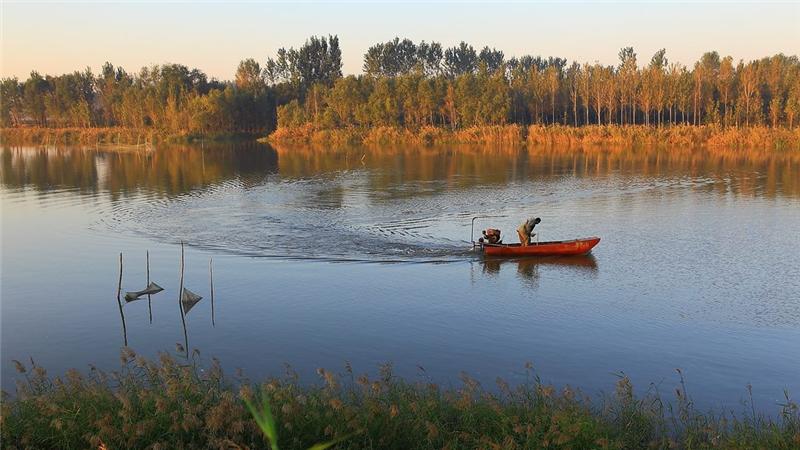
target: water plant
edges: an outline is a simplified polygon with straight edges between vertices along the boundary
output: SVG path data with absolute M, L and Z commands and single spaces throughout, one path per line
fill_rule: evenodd
M 272 414 L 266 393 L 261 393 L 261 405 L 260 409 L 256 407 L 250 399 L 244 398 L 243 400 L 248 410 L 251 414 L 268 442 L 271 450 L 279 450 L 278 441 L 278 429 Z M 324 450 L 333 446 L 361 432 L 361 430 L 338 438 L 329 442 L 316 444 L 310 447 L 309 450 Z

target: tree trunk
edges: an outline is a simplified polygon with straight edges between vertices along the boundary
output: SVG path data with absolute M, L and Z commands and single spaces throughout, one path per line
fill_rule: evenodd
M 573 118 L 574 124 L 577 128 L 577 96 L 573 98 Z
M 749 129 L 750 108 L 749 102 L 749 98 L 746 98 L 745 105 L 745 113 L 746 125 Z
M 631 120 L 630 124 L 636 125 L 636 117 L 635 98 L 635 94 L 630 95 L 630 100 Z
M 728 95 L 727 92 L 727 88 L 723 97 L 723 118 L 722 122 L 723 124 L 723 128 L 727 128 L 727 104 L 728 100 L 727 99 Z
M 596 106 L 597 124 L 600 125 L 601 123 L 601 104 L 599 98 L 599 96 L 597 100 L 596 98 Z

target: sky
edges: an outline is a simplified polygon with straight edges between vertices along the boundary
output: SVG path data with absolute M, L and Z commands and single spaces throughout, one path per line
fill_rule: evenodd
M 0 76 L 25 79 L 33 69 L 46 74 L 60 74 L 89 67 L 96 73 L 106 60 L 131 72 L 152 64 L 177 63 L 199 68 L 212 77 L 224 80 L 232 79 L 239 61 L 251 57 L 262 63 L 281 47 L 300 47 L 309 35 L 339 35 L 345 74 L 361 74 L 364 53 L 372 45 L 396 37 L 441 42 L 446 48 L 464 40 L 479 49 L 486 45 L 502 50 L 507 57 L 527 54 L 564 57 L 571 61 L 616 64 L 621 47 L 633 46 L 642 65 L 660 48 L 666 48 L 668 60 L 691 65 L 706 51 L 714 50 L 746 61 L 778 53 L 800 55 L 800 2 L 766 3 L 723 2 L 707 3 L 645 2 L 526 2 L 436 3 L 348 2 L 286 3 L 264 2 L 189 2 L 157 3 L 152 1 L 82 2 L 60 1 L 40 2 L 0 0 Z

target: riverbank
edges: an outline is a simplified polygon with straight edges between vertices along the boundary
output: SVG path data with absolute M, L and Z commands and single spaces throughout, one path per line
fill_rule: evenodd
M 275 144 L 311 144 L 334 145 L 367 144 L 407 144 L 424 145 L 447 144 L 487 144 L 507 146 L 525 145 L 539 147 L 557 146 L 566 148 L 671 146 L 696 148 L 703 147 L 716 150 L 757 151 L 800 151 L 800 128 L 793 129 L 761 127 L 739 128 L 723 128 L 711 126 L 677 126 L 660 128 L 644 126 L 590 126 L 574 127 L 558 125 L 551 126 L 533 125 L 526 127 L 515 125 L 483 126 L 452 130 L 447 128 L 427 126 L 416 129 L 386 126 L 382 127 L 318 129 L 309 124 L 299 127 L 282 127 L 258 141 Z M 18 145 L 119 145 L 145 148 L 155 143 L 178 143 L 240 139 L 255 139 L 258 135 L 250 133 L 201 134 L 194 133 L 172 134 L 152 129 L 141 129 L 114 127 L 102 128 L 61 128 L 19 127 L 0 129 L 0 143 Z
M 197 364 L 198 354 L 178 359 L 162 354 L 158 362 L 150 361 L 125 348 L 121 353 L 122 368 L 109 374 L 93 367 L 87 375 L 72 370 L 63 377 L 50 378 L 43 368 L 16 362 L 21 382 L 15 399 L 3 394 L 1 425 L 4 448 L 146 448 L 266 448 L 264 438 L 244 402 L 267 400 L 275 421 L 279 448 L 307 448 L 317 443 L 344 439 L 336 448 L 602 448 L 625 449 L 650 448 L 757 448 L 788 449 L 800 446 L 800 415 L 797 404 L 787 400 L 774 421 L 747 411 L 734 415 L 702 413 L 694 409 L 682 381 L 669 405 L 655 394 L 637 398 L 629 379 L 621 375 L 612 395 L 593 399 L 569 388 L 559 389 L 541 382 L 527 363 L 528 382 L 514 388 L 498 378 L 496 387 L 488 390 L 464 374 L 459 388 L 442 388 L 432 383 L 411 383 L 394 376 L 390 366 L 382 367 L 377 379 L 353 373 L 348 363 L 341 376 L 320 368 L 320 384 L 304 385 L 290 369 L 284 378 L 253 383 L 243 377 L 226 378 L 216 359 L 208 368 Z
M 486 126 L 452 130 L 440 127 L 422 127 L 418 129 L 393 127 L 318 129 L 310 125 L 296 127 L 280 127 L 265 140 L 275 143 L 321 143 L 325 144 L 398 143 L 431 144 L 452 143 L 553 145 L 575 147 L 604 146 L 647 146 L 660 145 L 744 149 L 795 150 L 800 151 L 800 129 L 758 127 L 742 128 L 723 128 L 711 126 L 677 126 L 669 127 L 629 126 L 592 126 L 574 127 L 558 125 L 551 126 L 533 125 L 526 127 L 515 125 Z
M 137 146 L 145 147 L 157 143 L 181 143 L 208 140 L 246 139 L 254 139 L 257 135 L 250 133 L 200 134 L 194 133 L 168 133 L 149 128 L 142 129 L 118 127 L 74 128 L 16 127 L 18 128 L 0 128 L 0 143 L 16 145 L 114 145 Z

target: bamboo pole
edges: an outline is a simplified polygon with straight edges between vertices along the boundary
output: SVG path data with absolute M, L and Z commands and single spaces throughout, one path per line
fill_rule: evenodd
M 211 257 L 209 262 L 210 280 L 210 285 L 211 305 L 211 309 L 212 327 L 215 327 L 215 318 L 214 299 L 214 295 L 213 272 L 213 257 Z
M 187 358 L 189 351 L 188 344 L 188 336 L 185 319 L 185 314 L 183 308 L 182 302 L 182 298 L 184 279 L 184 244 L 181 240 L 181 248 L 180 271 L 180 281 L 178 295 L 178 302 L 180 310 L 181 317 L 184 336 L 185 345 L 184 350 L 186 353 Z
M 127 339 L 127 333 L 125 320 L 121 300 L 121 289 L 123 269 L 123 257 L 122 252 L 120 252 L 119 259 L 119 274 L 117 296 L 117 300 L 123 328 L 124 345 L 127 347 L 128 344 Z
M 147 285 L 149 288 L 150 280 L 150 271 L 149 254 L 149 250 L 147 250 L 146 253 L 146 265 L 147 281 Z M 152 323 L 152 315 L 151 298 L 151 294 L 148 294 L 148 301 L 149 321 L 151 325 Z

